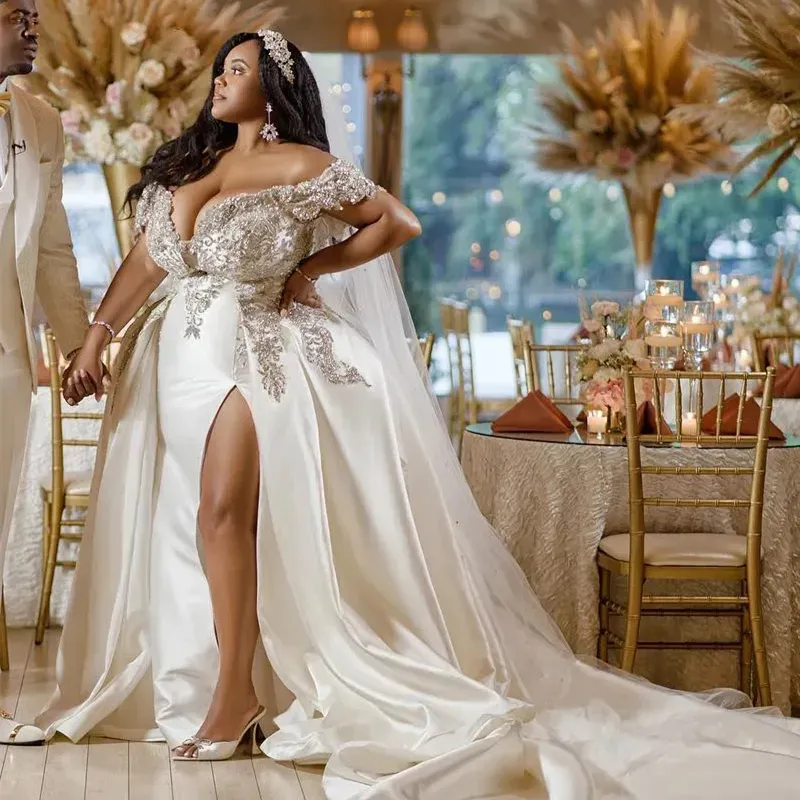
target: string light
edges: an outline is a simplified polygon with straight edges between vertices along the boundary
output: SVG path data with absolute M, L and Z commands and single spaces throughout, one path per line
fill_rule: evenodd
M 777 182 L 778 187 L 781 192 L 787 192 L 790 186 L 789 180 L 785 177 L 780 177 Z
M 492 189 L 489 194 L 489 198 L 490 202 L 497 204 L 503 201 L 504 197 L 504 193 L 499 189 Z
M 506 222 L 505 227 L 507 233 L 510 237 L 515 238 L 520 235 L 521 231 L 521 225 L 519 221 L 511 219 Z
M 349 133 L 353 133 L 355 132 L 357 127 L 355 123 L 353 122 L 349 122 L 346 127 L 346 128 Z
M 344 93 L 348 93 L 352 90 L 352 86 L 348 83 L 344 83 L 341 88 Z
M 582 278 L 579 278 L 577 282 L 578 288 L 583 289 L 585 289 L 587 285 L 587 282 L 585 278 L 581 277 Z
M 438 191 L 432 195 L 432 201 L 435 205 L 440 206 L 444 205 L 447 199 L 447 195 L 444 192 Z
M 342 106 L 342 110 L 344 114 L 350 114 L 352 110 L 352 108 L 349 104 L 345 104 Z
M 332 85 L 330 90 L 333 94 L 338 95 L 342 93 L 343 89 L 342 85 L 337 83 Z
M 470 247 L 471 251 L 475 254 L 477 254 L 481 252 L 481 247 L 479 243 L 475 242 L 473 242 Z
M 663 193 L 665 197 L 670 198 L 674 197 L 676 193 L 676 186 L 672 183 L 666 183 L 663 188 Z
M 501 255 L 499 251 L 497 250 L 494 250 L 490 251 L 489 256 L 491 260 L 496 261 L 500 259 Z
M 495 284 L 489 287 L 488 293 L 489 297 L 494 300 L 499 300 L 502 296 L 502 290 L 500 286 Z
M 551 321 L 552 319 L 552 313 L 549 309 L 545 309 L 542 313 L 542 319 L 545 321 Z
M 616 201 L 620 198 L 620 190 L 618 186 L 614 185 L 608 187 L 606 194 L 608 200 L 613 202 Z
M 556 187 L 550 189 L 549 194 L 549 198 L 551 202 L 556 203 L 560 202 L 562 199 L 562 193 L 560 189 Z
M 732 183 L 728 180 L 724 180 L 721 184 L 721 190 L 724 195 L 729 195 L 732 193 L 733 189 Z

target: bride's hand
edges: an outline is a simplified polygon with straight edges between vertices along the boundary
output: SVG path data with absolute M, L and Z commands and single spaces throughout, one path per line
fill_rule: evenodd
M 85 347 L 77 354 L 64 373 L 62 381 L 62 393 L 68 404 L 72 406 L 76 405 L 86 397 L 93 394 L 98 401 L 104 392 L 110 388 L 110 376 L 101 359 L 100 354 L 93 352 L 92 348 Z
M 285 285 L 279 308 L 282 317 L 286 317 L 294 302 L 313 308 L 320 308 L 322 304 L 313 282 L 306 277 L 300 270 L 295 270 L 288 279 Z

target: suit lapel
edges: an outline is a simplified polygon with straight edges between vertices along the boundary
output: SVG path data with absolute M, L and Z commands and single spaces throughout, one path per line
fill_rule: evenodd
M 12 104 L 11 108 L 12 122 L 12 143 L 25 143 L 25 151 L 15 156 L 14 174 L 15 178 L 15 227 L 16 253 L 18 259 L 27 245 L 35 217 L 39 200 L 39 145 L 35 119 L 28 103 L 26 93 L 11 83 Z

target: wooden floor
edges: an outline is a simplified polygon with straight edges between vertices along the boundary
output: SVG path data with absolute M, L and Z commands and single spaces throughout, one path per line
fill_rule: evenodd
M 170 760 L 167 744 L 130 743 L 92 737 L 76 745 L 61 737 L 42 747 L 0 747 L 0 800 L 323 800 L 320 769 L 276 763 L 263 756 L 249 757 L 241 755 L 228 762 L 210 763 L 175 763 Z M 49 631 L 44 644 L 38 647 L 33 644 L 33 630 L 13 630 L 9 632 L 11 671 L 0 676 L 0 706 L 21 721 L 32 720 L 50 696 L 54 685 L 54 665 L 60 631 Z

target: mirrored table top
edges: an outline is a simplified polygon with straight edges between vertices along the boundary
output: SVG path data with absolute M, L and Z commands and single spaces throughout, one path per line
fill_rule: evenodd
M 467 427 L 466 431 L 471 434 L 502 439 L 510 439 L 544 443 L 593 446 L 620 447 L 625 447 L 625 438 L 620 434 L 605 434 L 601 435 L 589 434 L 584 426 L 576 427 L 569 433 L 504 432 L 500 433 L 492 432 L 491 423 L 479 423 Z M 705 449 L 730 449 L 736 445 L 724 443 L 717 443 L 710 439 L 699 444 L 692 442 L 676 443 L 667 443 L 660 445 L 646 445 L 648 446 L 678 448 L 687 447 L 701 447 Z M 800 436 L 789 436 L 784 440 L 771 440 L 769 444 L 770 448 L 789 448 L 800 447 Z

